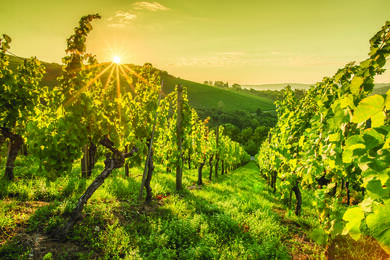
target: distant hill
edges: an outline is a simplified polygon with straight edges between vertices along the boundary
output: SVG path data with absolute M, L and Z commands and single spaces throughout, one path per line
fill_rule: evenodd
M 292 89 L 300 89 L 307 90 L 314 84 L 294 83 L 280 83 L 276 84 L 269 84 L 249 85 L 244 85 L 241 87 L 248 89 L 254 89 L 260 91 L 271 90 L 278 91 L 283 89 L 288 85 L 290 85 Z M 390 83 L 376 83 L 374 87 L 373 94 L 385 94 L 390 88 Z
M 272 100 L 265 98 L 247 94 L 248 93 L 239 93 L 230 89 L 223 89 L 179 78 L 162 71 L 161 74 L 161 79 L 164 80 L 164 86 L 163 90 L 166 94 L 172 92 L 177 84 L 181 84 L 186 87 L 187 87 L 189 100 L 190 105 L 196 109 L 207 109 L 205 110 L 217 109 L 226 112 L 233 112 L 237 110 L 247 111 L 253 113 L 259 108 L 264 111 L 276 109 Z M 42 62 L 46 68 L 47 73 L 45 75 L 42 81 L 42 85 L 53 86 L 57 84 L 56 78 L 61 74 L 61 65 L 54 63 L 50 63 Z M 23 58 L 13 56 L 9 56 L 11 68 L 14 68 L 23 62 Z M 120 84 L 127 84 L 123 78 Z M 128 65 L 131 67 L 137 67 L 137 65 Z M 105 80 L 103 76 L 103 81 Z
M 390 88 L 390 83 L 378 83 L 377 85 L 376 83 L 373 91 L 374 94 L 386 94 L 387 92 Z
M 41 63 L 45 66 L 46 72 L 42 80 L 42 85 L 52 87 L 56 85 L 57 83 L 57 79 L 58 75 L 60 75 L 62 67 L 60 64 L 43 62 L 41 60 Z M 24 62 L 24 58 L 15 56 L 7 55 L 9 59 L 11 69 L 16 69 L 16 67 Z

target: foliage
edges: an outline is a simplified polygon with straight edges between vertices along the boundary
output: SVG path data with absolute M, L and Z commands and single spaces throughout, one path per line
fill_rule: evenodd
M 38 112 L 36 107 L 40 102 L 43 92 L 39 85 L 39 83 L 43 75 L 44 68 L 36 58 L 25 59 L 22 65 L 18 66 L 15 72 L 9 69 L 9 62 L 6 53 L 10 47 L 11 38 L 4 34 L 0 40 L 0 129 L 1 140 L 0 147 L 5 139 L 9 139 L 9 147 L 5 171 L 5 175 L 9 180 L 13 180 L 13 171 L 15 159 L 20 148 L 27 138 L 28 134 L 26 128 L 29 121 L 34 119 Z
M 276 115 L 272 112 L 263 112 L 259 107 L 254 114 L 244 111 L 224 112 L 220 110 L 211 109 L 213 110 L 198 110 L 200 118 L 210 118 L 209 125 L 212 127 L 223 125 L 225 129 L 225 134 L 229 136 L 234 141 L 240 143 L 249 154 L 254 155 L 257 153 L 260 146 L 267 136 L 269 129 L 275 125 L 277 120 Z
M 277 104 L 278 120 L 277 126 L 270 131 L 269 139 L 261 147 L 258 160 L 263 173 L 270 175 L 276 172 L 280 180 L 280 189 L 288 191 L 295 182 L 307 189 L 315 190 L 313 205 L 317 208 L 320 219 L 328 234 L 334 237 L 342 232 L 358 239 L 367 226 L 370 234 L 389 247 L 387 224 L 379 224 L 379 216 L 383 216 L 390 194 L 389 185 L 390 175 L 389 124 L 390 92 L 383 96 L 377 95 L 368 96 L 374 87 L 374 76 L 383 73 L 383 67 L 390 52 L 390 22 L 387 22 L 383 27 L 370 41 L 370 49 L 369 58 L 356 65 L 349 63 L 330 78 L 325 78 L 310 89 L 301 101 L 297 102 L 291 89 L 285 88 L 284 99 Z M 351 188 L 364 193 L 364 199 L 355 207 L 346 208 L 341 204 L 344 194 L 343 183 L 347 184 L 348 199 Z M 340 192 L 336 190 L 341 186 Z
M 18 67 L 15 72 L 12 71 L 8 68 L 9 64 L 6 53 L 10 47 L 11 39 L 9 36 L 5 35 L 0 40 L 1 49 L 0 54 L 0 92 L 2 93 L 0 97 L 0 125 L 11 129 L 17 133 L 24 133 L 25 124 L 34 117 L 36 111 L 35 108 L 39 103 L 39 99 L 42 92 L 39 87 L 39 82 L 42 77 L 44 69 L 36 58 L 26 59 L 24 60 L 23 64 Z
M 60 172 L 69 171 L 74 160 L 80 158 L 81 152 L 81 148 L 86 144 L 92 142 L 96 143 L 99 137 L 103 134 L 101 126 L 103 124 L 102 119 L 98 112 L 102 110 L 101 103 L 96 102 L 96 98 L 100 96 L 102 90 L 100 81 L 96 80 L 97 71 L 96 66 L 97 61 L 93 55 L 86 53 L 86 37 L 92 29 L 91 22 L 95 19 L 101 18 L 98 14 L 85 16 L 80 19 L 79 26 L 74 29 L 74 33 L 67 40 L 67 47 L 66 52 L 68 55 L 63 58 L 63 66 L 62 75 L 58 78 L 59 86 L 54 87 L 45 97 L 47 103 L 43 106 L 49 108 L 41 113 L 29 126 L 29 130 L 32 134 L 34 139 L 30 144 L 31 149 L 36 158 L 48 173 L 55 176 Z

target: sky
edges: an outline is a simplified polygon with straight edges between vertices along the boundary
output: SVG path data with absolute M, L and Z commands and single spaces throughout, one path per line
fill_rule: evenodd
M 390 0 L 237 0 L 233 1 L 199 0 L 167 0 L 147 1 L 111 0 L 0 0 L 0 34 L 7 34 L 12 37 L 11 52 L 18 56 L 25 57 L 35 56 L 44 61 L 60 63 L 65 54 L 66 40 L 72 33 L 81 16 L 98 12 L 103 18 L 93 22 L 93 30 L 88 37 L 87 50 L 96 55 L 99 61 L 110 61 L 115 54 L 120 57 L 122 62 L 141 65 L 147 62 L 176 76 L 198 82 L 217 80 L 244 85 L 272 83 L 316 83 L 326 76 L 332 76 L 339 68 L 352 61 L 360 61 L 366 58 L 369 48 L 369 40 L 390 18 Z M 390 72 L 388 71 L 375 79 L 376 83 L 390 82 Z

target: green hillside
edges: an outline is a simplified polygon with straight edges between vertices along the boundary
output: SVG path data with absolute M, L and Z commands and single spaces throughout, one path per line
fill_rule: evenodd
M 57 80 L 56 80 L 60 73 L 62 68 L 60 64 L 55 63 L 51 63 L 43 62 L 41 61 L 44 66 L 45 66 L 46 72 L 42 80 L 42 85 L 52 87 L 56 85 L 57 84 Z M 19 65 L 23 63 L 24 59 L 20 57 L 8 55 L 8 57 L 10 64 L 10 68 L 14 70 Z
M 242 110 L 250 112 L 254 112 L 259 108 L 264 111 L 276 109 L 274 108 L 273 101 L 267 98 L 252 95 L 244 93 L 238 93 L 235 91 L 227 89 L 223 89 L 178 78 L 171 75 L 165 72 L 161 72 L 161 77 L 164 82 L 164 86 L 163 91 L 167 94 L 173 91 L 176 84 L 181 84 L 187 88 L 190 105 L 196 109 L 207 109 L 205 110 L 217 109 L 226 112 L 233 112 L 237 110 Z M 54 63 L 49 63 L 43 62 L 46 68 L 47 73 L 45 75 L 42 81 L 42 85 L 53 86 L 57 83 L 56 80 L 61 71 L 61 65 Z M 11 68 L 16 68 L 17 65 L 23 62 L 23 58 L 13 56 L 9 56 Z M 121 79 L 121 84 L 127 84 L 125 79 Z M 139 66 L 133 65 L 129 65 L 130 67 L 136 68 Z M 105 81 L 105 77 L 103 77 L 103 81 Z
M 163 75 L 164 83 L 164 91 L 171 92 L 176 84 L 181 84 L 187 87 L 190 104 L 197 109 L 218 109 L 227 112 L 232 112 L 238 110 L 243 110 L 251 112 L 255 112 L 259 107 L 262 110 L 273 110 L 275 107 L 272 100 L 265 98 L 238 92 L 233 90 L 220 88 L 190 81 L 174 77 L 170 75 Z

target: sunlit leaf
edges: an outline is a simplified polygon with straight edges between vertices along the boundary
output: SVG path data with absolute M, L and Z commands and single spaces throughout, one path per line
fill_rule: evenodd
M 376 127 L 381 125 L 383 124 L 384 116 L 383 108 L 384 100 L 382 96 L 378 95 L 374 95 L 366 98 L 361 101 L 354 112 L 352 120 L 352 122 L 357 123 L 361 123 L 371 118 L 373 119 L 372 126 L 372 127 Z
M 350 234 L 353 239 L 357 240 L 359 239 L 361 235 L 360 226 L 362 219 L 364 218 L 364 214 L 362 208 L 358 207 L 352 207 L 354 208 L 349 208 L 345 213 L 343 217 L 343 220 L 347 221 L 347 223 L 343 231 L 343 235 Z
M 350 87 L 352 94 L 356 95 L 359 94 L 360 88 L 360 87 L 364 81 L 364 78 L 359 76 L 355 76 L 352 80 L 350 86 Z
M 388 247 L 390 247 L 390 200 L 386 200 L 383 205 L 376 205 L 375 204 L 373 213 L 368 215 L 366 219 L 366 222 L 369 229 L 373 232 L 373 236 L 380 242 L 387 246 Z

